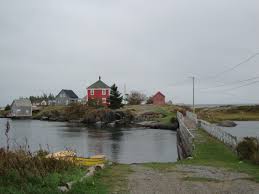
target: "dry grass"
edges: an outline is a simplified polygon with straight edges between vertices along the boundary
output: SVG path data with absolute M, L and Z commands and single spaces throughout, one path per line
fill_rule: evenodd
M 183 111 L 183 108 L 173 105 L 157 105 L 149 104 L 146 104 L 142 105 L 128 105 L 123 108 L 123 110 L 129 110 L 137 116 L 141 115 L 148 112 L 160 113 L 164 115 L 164 117 L 158 119 L 154 119 L 164 124 L 170 124 L 172 118 L 176 118 L 176 112 L 179 111 Z
M 205 108 L 197 109 L 197 111 L 198 117 L 204 120 L 206 120 L 213 123 L 217 123 L 221 121 L 227 120 L 238 121 L 258 121 L 259 119 L 259 106 L 257 105 L 255 106 L 229 106 L 214 108 Z
M 76 165 L 72 162 L 74 161 L 59 160 L 52 158 L 46 158 L 44 155 L 48 153 L 44 151 L 40 151 L 36 153 L 32 153 L 23 149 L 19 149 L 14 151 L 10 151 L 3 148 L 1 148 L 0 151 L 0 176 L 4 176 L 10 173 L 8 172 L 15 171 L 20 177 L 37 176 L 43 177 L 50 173 L 57 172 L 61 172 L 75 166 Z

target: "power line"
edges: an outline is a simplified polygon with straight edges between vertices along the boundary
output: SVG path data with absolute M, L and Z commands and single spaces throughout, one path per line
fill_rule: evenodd
M 236 84 L 245 82 L 257 79 L 259 78 L 259 76 L 256 76 L 254 77 L 242 80 L 239 80 L 227 83 L 223 83 L 223 84 L 212 87 L 202 88 L 198 89 L 200 90 L 208 90 L 217 88 L 224 87 L 230 85 L 235 85 Z
M 226 92 L 222 94 L 226 95 L 237 98 L 244 101 L 258 101 L 258 99 L 251 99 L 243 98 L 238 95 L 236 95 L 232 93 L 230 93 Z
M 240 85 L 236 87 L 229 88 L 224 90 L 210 91 L 201 91 L 199 92 L 205 93 L 218 92 L 216 93 L 222 92 L 226 92 L 230 91 L 244 87 L 249 86 L 254 84 L 259 83 L 259 80 L 255 80 L 257 81 L 250 82 L 242 85 Z
M 213 76 L 208 76 L 210 77 L 203 79 L 205 80 L 214 79 L 222 75 L 223 74 L 227 73 L 228 72 L 232 71 L 242 65 L 248 62 L 254 58 L 259 55 L 259 52 L 258 52 L 254 54 L 244 60 L 233 66 L 232 67 L 225 70 L 221 72 L 220 72 Z
M 223 90 L 223 92 L 226 91 L 230 91 L 244 87 L 249 86 L 254 84 L 259 83 L 259 80 L 255 81 L 239 86 L 235 87 L 225 90 Z

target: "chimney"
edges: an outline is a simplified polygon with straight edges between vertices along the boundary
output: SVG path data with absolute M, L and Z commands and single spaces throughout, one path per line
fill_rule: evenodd
M 101 76 L 99 76 L 99 80 L 101 80 Z

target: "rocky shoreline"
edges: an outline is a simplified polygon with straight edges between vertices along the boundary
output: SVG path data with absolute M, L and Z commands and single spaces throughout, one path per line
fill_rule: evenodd
M 71 124 L 84 125 L 85 125 L 97 128 L 113 128 L 126 127 L 133 128 L 135 127 L 140 128 L 155 129 L 159 129 L 174 130 L 176 131 L 179 126 L 178 122 L 177 121 L 173 123 L 169 124 L 165 124 L 155 121 L 145 121 L 139 122 L 139 119 L 134 120 L 122 119 L 115 120 L 111 122 L 107 122 L 99 121 L 89 123 L 84 121 L 83 119 L 71 120 L 67 120 L 59 118 L 53 118 L 43 117 L 39 119 L 32 118 L 35 120 L 58 122 L 67 122 Z
M 35 111 L 32 117 L 26 119 L 31 119 L 45 121 L 67 122 L 73 125 L 80 125 L 89 126 L 97 128 L 119 128 L 123 127 L 134 128 L 139 127 L 143 128 L 158 129 L 177 130 L 178 126 L 178 121 L 172 117 L 167 119 L 169 121 L 161 121 L 168 117 L 168 114 L 154 111 L 149 110 L 144 112 L 136 111 L 135 110 L 121 109 L 114 110 L 106 108 L 97 108 L 75 104 L 68 107 L 54 106 L 50 106 L 43 109 L 37 112 Z

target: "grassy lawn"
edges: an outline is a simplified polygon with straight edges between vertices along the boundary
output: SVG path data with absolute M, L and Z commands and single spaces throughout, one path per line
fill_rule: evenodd
M 199 137 L 195 142 L 195 150 L 193 155 L 193 159 L 189 160 L 178 161 L 177 164 L 181 164 L 204 165 L 217 167 L 220 167 L 235 171 L 247 173 L 253 177 L 255 181 L 259 182 L 259 165 L 255 165 L 248 162 L 240 162 L 237 156 L 227 147 L 222 143 L 214 138 L 210 136 L 204 131 L 200 129 L 198 131 Z

